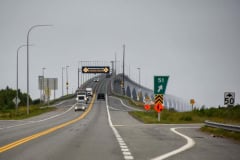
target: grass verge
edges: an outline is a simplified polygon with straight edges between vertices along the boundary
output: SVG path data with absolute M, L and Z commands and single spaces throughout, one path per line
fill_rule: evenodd
M 156 123 L 173 124 L 192 123 L 201 123 L 205 121 L 204 117 L 193 116 L 192 113 L 188 112 L 176 112 L 165 110 L 160 113 L 160 121 L 158 121 L 158 113 L 152 110 L 151 111 L 145 112 L 133 111 L 128 113 L 137 119 L 145 123 L 149 124 Z
M 168 110 L 163 110 L 160 115 L 161 115 L 160 121 L 158 121 L 158 113 L 152 110 L 145 112 L 147 111 L 138 112 L 140 111 L 134 111 L 128 113 L 133 116 L 135 118 L 144 123 L 151 124 L 159 123 L 166 124 L 179 124 L 200 123 L 204 123 L 205 120 L 208 120 L 216 122 L 223 123 L 238 125 L 240 124 L 239 107 L 240 106 L 233 108 L 210 109 L 200 110 L 196 110 L 188 112 L 179 112 Z M 233 139 L 239 141 L 240 141 L 240 133 L 217 128 L 207 127 L 205 126 L 201 128 L 201 131 L 205 132 L 210 133 L 215 137 L 221 137 Z
M 18 120 L 28 118 L 39 115 L 43 113 L 44 113 L 55 110 L 57 108 L 53 107 L 42 107 L 38 105 L 34 105 L 29 107 L 29 115 L 27 115 L 27 110 L 25 106 L 19 107 L 18 111 L 14 110 L 6 110 L 0 111 L 0 119 L 3 120 Z
M 227 130 L 216 128 L 204 126 L 204 127 L 201 128 L 201 131 L 206 132 L 212 134 L 213 137 L 216 137 L 229 138 L 240 142 L 240 132 L 227 131 Z
M 26 106 L 20 106 L 17 111 L 14 109 L 10 109 L 0 110 L 0 120 L 19 120 L 28 118 L 42 114 L 47 112 L 52 111 L 56 109 L 56 107 L 48 107 L 47 104 L 39 104 L 39 101 L 38 104 L 36 104 L 29 106 L 29 115 L 27 115 L 27 111 Z M 62 97 L 58 98 L 60 99 L 52 100 L 49 104 L 51 105 L 62 101 L 65 100 L 69 99 L 74 98 L 75 95 L 74 94 L 70 94 L 70 95 Z

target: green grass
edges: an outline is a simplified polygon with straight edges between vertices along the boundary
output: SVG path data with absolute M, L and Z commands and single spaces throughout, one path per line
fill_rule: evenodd
M 231 107 L 203 109 L 186 112 L 178 112 L 174 111 L 164 110 L 161 113 L 161 118 L 159 123 L 158 118 L 158 113 L 153 110 L 147 112 L 145 111 L 140 112 L 138 111 L 129 112 L 130 116 L 131 115 L 140 121 L 144 123 L 151 124 L 155 123 L 174 124 L 178 124 L 199 123 L 204 123 L 205 120 L 208 120 L 221 123 L 225 123 L 229 124 L 240 125 L 240 106 L 238 105 L 234 107 Z M 204 132 L 208 132 L 217 137 L 224 137 L 240 141 L 240 133 L 238 132 L 227 131 L 227 130 L 209 127 L 204 126 L 200 129 Z
M 42 107 L 39 105 L 33 105 L 29 106 L 29 115 L 27 115 L 27 111 L 26 106 L 22 106 L 18 108 L 18 111 L 12 109 L 4 110 L 0 111 L 0 119 L 3 120 L 18 120 L 28 118 L 39 115 L 43 113 L 44 113 L 55 110 L 57 108 L 53 107 Z
M 39 101 L 38 104 L 30 105 L 29 108 L 29 115 L 27 115 L 27 107 L 25 106 L 20 106 L 17 111 L 14 109 L 10 109 L 0 110 L 0 120 L 17 120 L 29 118 L 35 116 L 48 112 L 52 111 L 56 109 L 56 107 L 48 107 L 48 104 L 39 104 Z M 74 97 L 74 94 L 70 94 L 70 95 L 62 97 L 61 97 L 58 99 L 52 101 L 51 100 L 49 104 L 51 105 L 62 101 L 65 100 L 70 99 Z
M 240 132 L 236 132 L 228 131 L 223 129 L 215 128 L 205 126 L 201 128 L 201 131 L 206 132 L 212 134 L 212 136 L 217 137 L 228 138 L 238 141 L 240 141 Z
M 161 113 L 161 118 L 160 122 L 158 120 L 158 113 L 153 110 L 149 111 L 141 111 L 143 112 L 137 111 L 129 112 L 129 114 L 141 121 L 145 123 L 166 123 L 168 124 L 173 123 L 179 124 L 180 123 L 202 123 L 206 120 L 223 123 L 238 124 L 240 124 L 240 107 L 234 107 L 236 108 L 231 108 L 217 109 L 219 108 L 213 109 L 207 109 L 203 111 L 201 110 L 197 110 L 186 112 L 178 112 L 174 111 L 164 110 Z
M 137 111 L 129 112 L 129 114 L 136 118 L 144 123 L 150 124 L 155 123 L 175 124 L 188 123 L 201 123 L 205 121 L 204 117 L 195 116 L 190 112 L 177 112 L 165 110 L 160 113 L 160 123 L 158 120 L 158 113 L 152 110 L 152 111 L 145 112 L 141 112 Z

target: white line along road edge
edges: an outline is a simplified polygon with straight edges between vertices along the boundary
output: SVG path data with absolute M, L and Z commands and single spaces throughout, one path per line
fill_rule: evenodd
M 171 128 L 170 130 L 175 133 L 179 135 L 188 141 L 187 142 L 184 146 L 183 146 L 178 149 L 172 151 L 162 155 L 151 160 L 162 160 L 170 157 L 177 154 L 182 152 L 191 148 L 195 145 L 195 141 L 189 137 L 181 133 L 176 131 L 176 129 L 187 128 L 200 128 L 198 127 L 178 127 L 174 128 Z
M 9 126 L 1 128 L 0 129 L 1 130 L 6 129 L 13 128 L 17 127 L 31 124 L 36 123 L 37 123 L 49 120 L 63 115 L 67 113 L 68 112 L 73 109 L 76 104 L 72 105 L 71 106 L 68 110 L 67 110 L 59 114 L 55 115 L 52 116 L 47 118 L 35 121 L 24 121 L 25 123 L 18 124 L 16 125 Z M 18 121 L 20 120 L 15 120 Z
M 136 111 L 143 111 L 143 110 L 136 108 L 131 107 L 123 103 L 123 101 L 119 98 L 112 96 L 109 97 L 119 100 L 122 104 L 124 106 L 129 109 Z
M 119 144 L 123 155 L 125 160 L 133 160 L 134 158 L 131 153 L 129 149 L 128 148 L 128 147 L 120 135 L 117 130 L 113 125 L 111 119 L 110 113 L 109 110 L 108 102 L 107 93 L 106 96 L 106 105 L 108 117 L 109 124 L 112 129 L 117 140 Z

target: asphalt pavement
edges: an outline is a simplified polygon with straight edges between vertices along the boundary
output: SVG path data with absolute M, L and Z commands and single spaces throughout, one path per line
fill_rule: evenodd
M 216 159 L 221 160 L 229 159 L 236 160 L 240 159 L 240 144 L 236 142 L 219 137 L 213 137 L 207 133 L 203 133 L 198 129 L 204 124 L 199 124 L 179 125 L 175 124 L 171 125 L 163 124 L 144 124 L 130 116 L 128 111 L 137 109 L 125 104 L 115 97 L 109 97 L 105 100 L 93 100 L 89 105 L 89 111 L 84 111 L 75 112 L 73 108 L 75 101 L 74 99 L 66 101 L 57 105 L 57 110 L 30 119 L 15 121 L 0 121 L 0 160 L 33 160 L 31 159 L 39 160 L 64 160 L 66 159 L 77 160 L 81 159 L 86 160 L 100 159 L 109 160 L 126 160 L 130 159 L 141 160 L 153 160 L 164 159 L 179 160 L 192 159 L 197 160 L 201 159 L 208 160 Z M 106 85 L 102 84 L 98 91 L 105 92 Z M 14 144 L 7 150 L 2 150 L 5 146 L 12 143 Z M 25 143 L 20 143 L 25 137 L 28 137 Z M 40 135 L 43 131 L 48 131 L 45 135 Z M 33 137 L 38 134 L 40 137 Z

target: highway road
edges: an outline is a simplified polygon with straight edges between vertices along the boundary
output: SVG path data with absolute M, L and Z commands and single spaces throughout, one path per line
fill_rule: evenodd
M 229 159 L 236 160 L 240 159 L 240 144 L 236 142 L 222 138 L 213 137 L 198 130 L 202 124 L 176 125 L 152 124 L 144 124 L 131 117 L 127 112 L 136 109 L 125 104 L 125 102 L 115 97 L 107 96 L 106 101 L 102 100 L 95 100 L 95 97 L 92 98 L 87 111 L 74 112 L 73 107 L 75 103 L 74 99 L 64 101 L 57 105 L 57 110 L 39 116 L 24 120 L 14 121 L 0 121 L 0 160 L 64 160 L 68 159 L 75 160 L 91 160 L 95 159 L 104 160 L 126 160 L 130 159 L 141 160 L 155 160 L 162 159 L 181 160 L 185 159 L 200 160 L 198 159 L 210 160 L 214 159 L 223 160 Z M 99 86 L 96 92 L 102 92 L 106 93 L 106 85 L 108 80 L 98 82 Z

